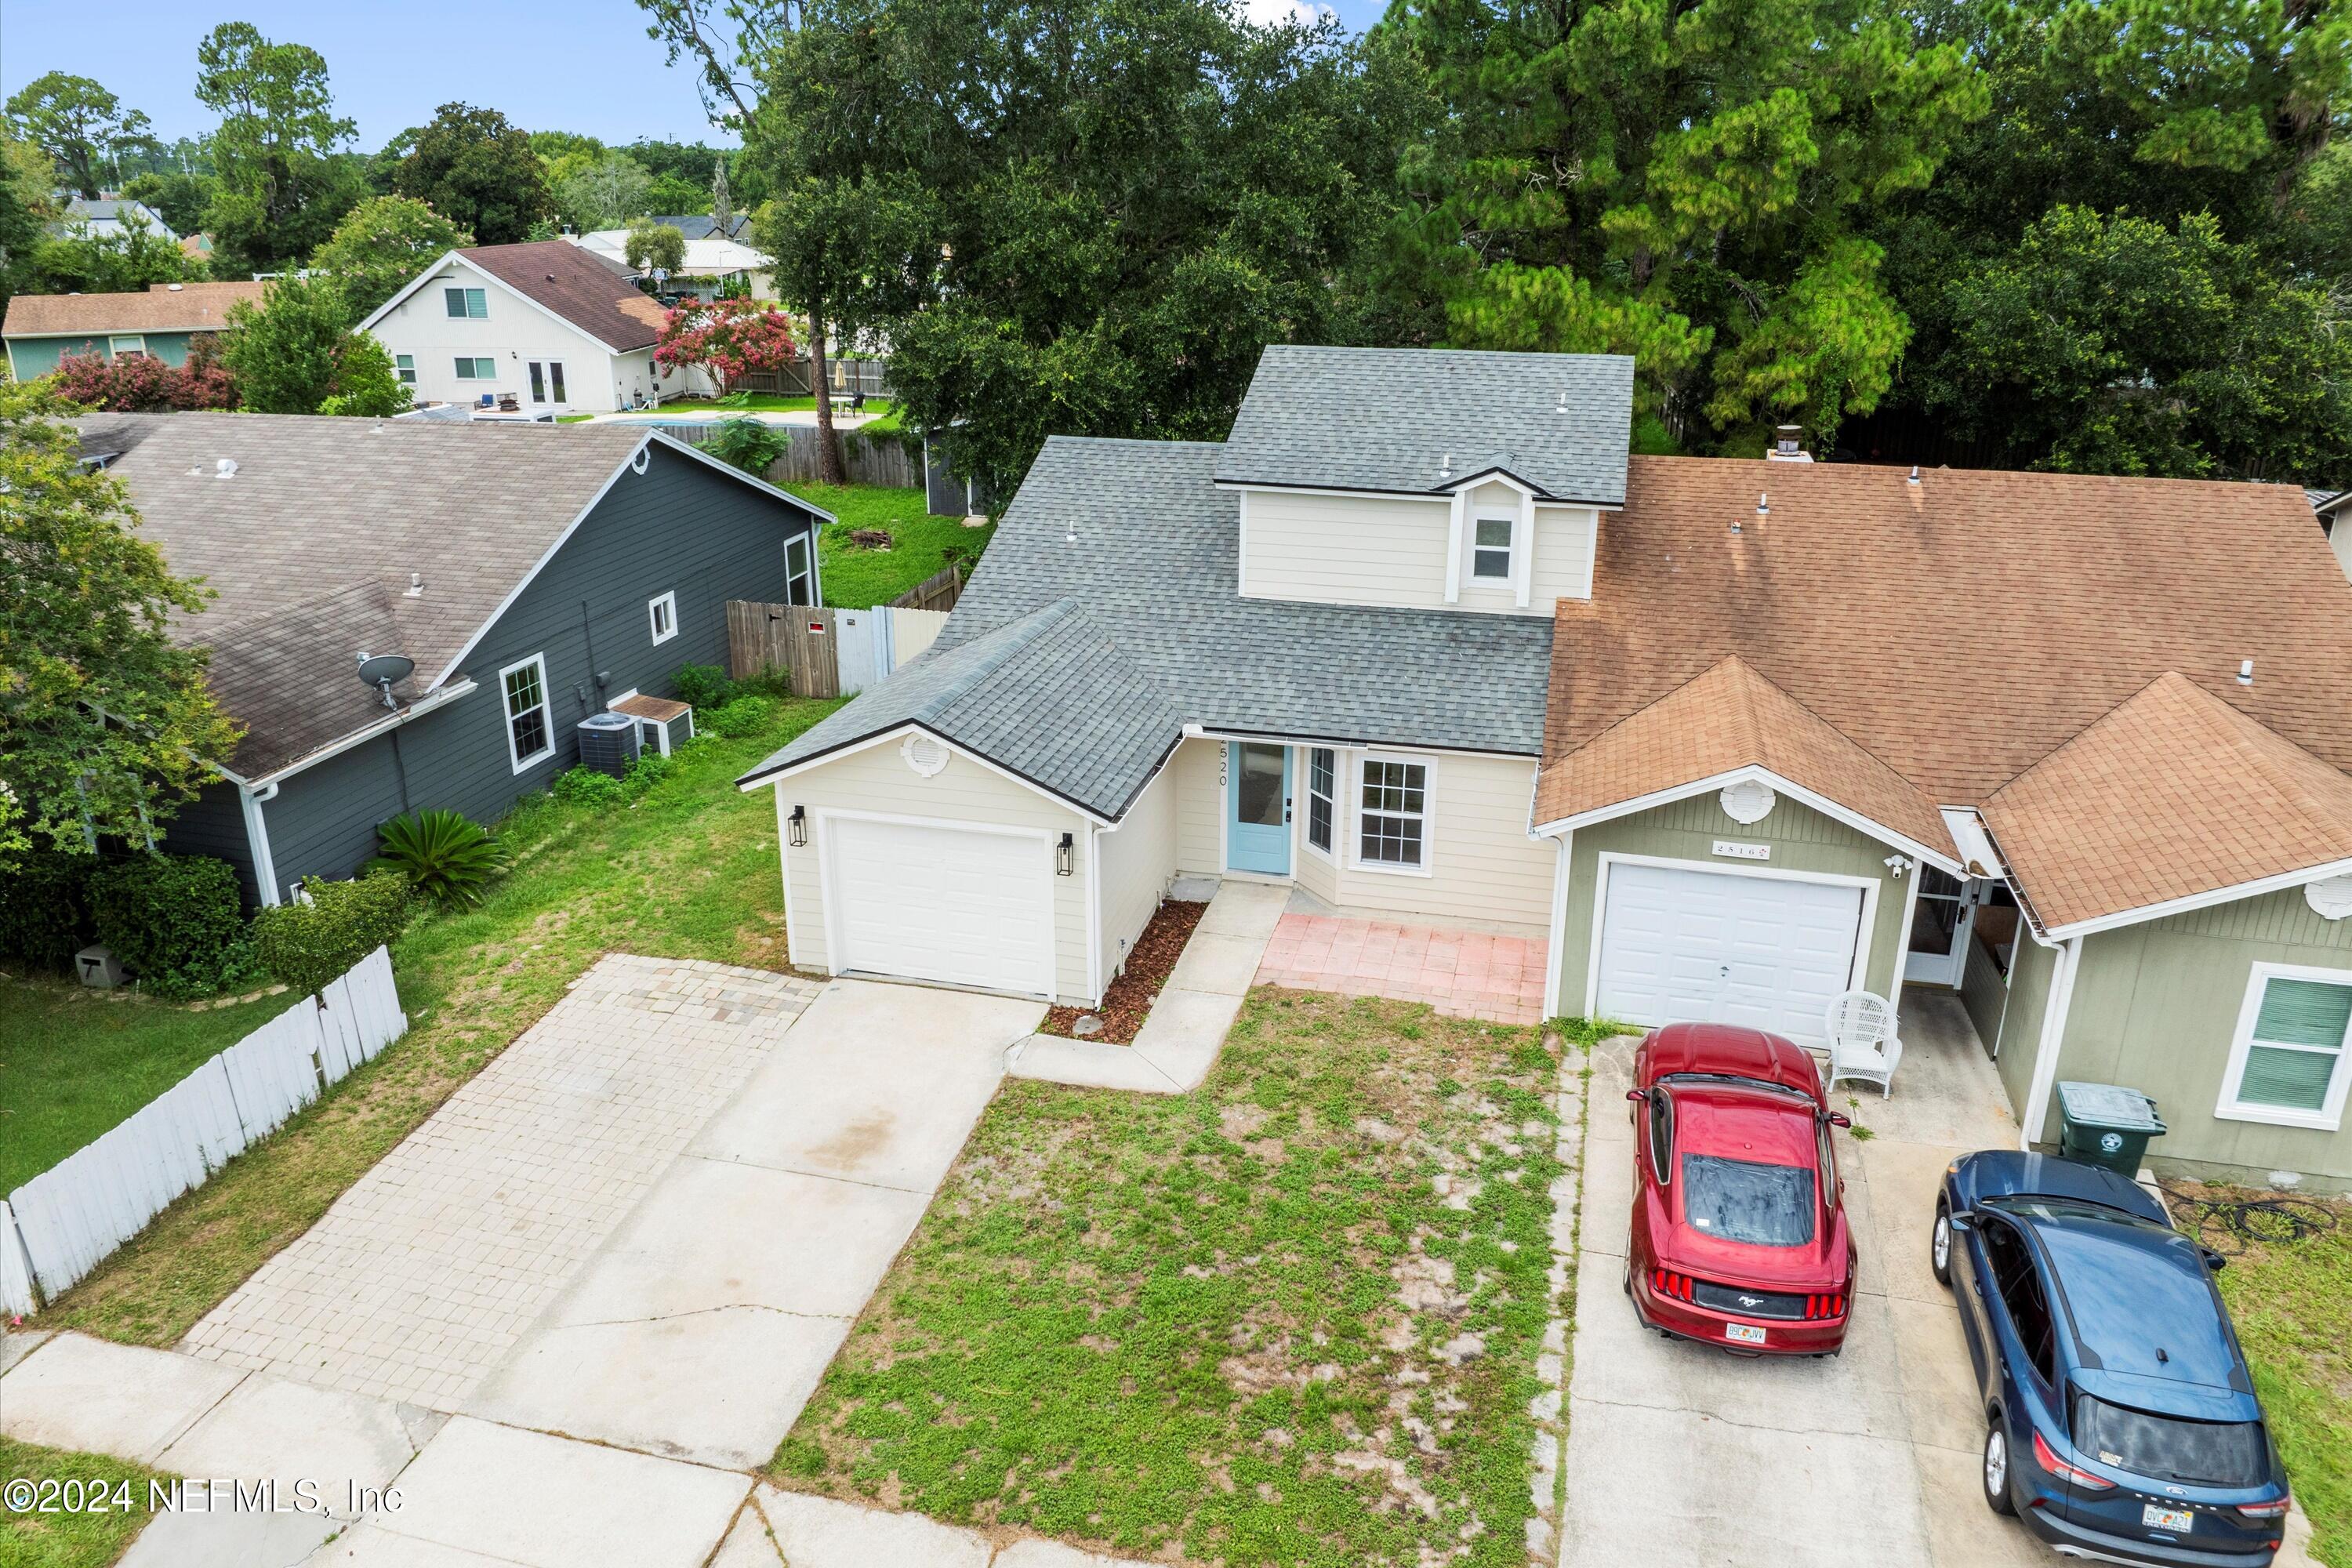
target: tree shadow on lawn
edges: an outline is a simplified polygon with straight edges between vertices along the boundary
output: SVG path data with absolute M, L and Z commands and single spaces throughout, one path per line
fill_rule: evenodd
M 1522 1563 L 1539 1352 L 1549 1313 L 1556 1056 L 1538 1031 L 1445 1018 L 1418 1005 L 1265 989 L 1249 998 L 1211 1079 L 1194 1094 L 1163 1099 L 1009 1080 L 770 1468 L 780 1485 L 911 1510 L 967 1525 L 1017 1527 L 1113 1551 L 1246 1564 Z

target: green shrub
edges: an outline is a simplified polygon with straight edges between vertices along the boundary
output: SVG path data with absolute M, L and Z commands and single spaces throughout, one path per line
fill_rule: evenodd
M 564 802 L 601 808 L 619 803 L 626 794 L 622 782 L 609 774 L 583 766 L 572 769 L 558 776 L 551 787 L 556 797 Z
M 625 792 L 633 798 L 641 795 L 671 772 L 675 764 L 670 757 L 656 752 L 649 752 L 641 754 L 629 770 L 623 782 Z
M 426 810 L 391 819 L 377 829 L 383 850 L 370 868 L 390 869 L 404 875 L 415 891 L 445 906 L 477 907 L 489 880 L 505 867 L 505 853 L 488 830 L 451 810 Z
M 730 738 L 740 738 L 756 732 L 772 722 L 775 708 L 773 700 L 757 695 L 736 698 L 709 713 L 698 721 L 698 726 L 716 735 Z
M 15 868 L 0 879 L 0 960 L 13 960 L 52 969 L 69 969 L 75 952 L 93 938 L 87 890 L 87 879 L 99 864 L 92 857 L 53 851 L 31 851 L 21 856 Z
M 730 464 L 757 477 L 764 477 L 771 466 L 791 449 L 792 438 L 788 429 L 754 417 L 741 416 L 722 420 L 712 429 L 700 449 L 707 455 Z
M 714 666 L 688 665 L 677 669 L 673 679 L 679 700 L 698 710 L 716 708 L 725 703 L 735 694 L 735 683 L 729 679 L 721 669 Z
M 292 990 L 316 994 L 378 946 L 391 942 L 406 924 L 415 899 L 405 877 L 380 871 L 352 881 L 329 882 L 313 877 L 303 883 L 304 899 L 259 911 L 254 922 L 254 945 L 263 970 Z
M 234 868 L 226 861 L 208 857 L 146 854 L 99 868 L 88 879 L 89 895 L 95 934 L 153 994 L 173 997 L 208 994 L 247 976 L 252 965 L 239 887 Z

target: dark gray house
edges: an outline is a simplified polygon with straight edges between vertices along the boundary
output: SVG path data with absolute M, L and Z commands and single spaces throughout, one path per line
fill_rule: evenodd
M 149 537 L 177 573 L 202 577 L 215 597 L 174 635 L 210 648 L 213 689 L 246 732 L 215 784 L 172 821 L 164 847 L 231 860 L 256 903 L 277 903 L 305 876 L 348 877 L 375 852 L 377 825 L 409 809 L 448 808 L 486 822 L 577 763 L 576 724 L 595 712 L 671 693 L 680 666 L 726 662 L 725 600 L 817 603 L 816 528 L 829 514 L 645 426 L 446 424 L 287 416 L 178 414 L 89 416 L 80 425 L 84 454 L 126 484 Z M 404 656 L 415 668 L 386 695 L 358 678 L 362 656 Z

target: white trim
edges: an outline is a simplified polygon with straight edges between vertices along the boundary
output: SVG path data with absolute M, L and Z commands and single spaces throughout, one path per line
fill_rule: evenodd
M 1866 986 L 1880 886 L 1878 879 L 1841 874 L 1801 871 L 1736 862 L 1701 861 L 1680 858 L 1643 855 L 1603 850 L 1598 856 L 1589 943 L 1584 1016 L 1595 1016 L 1601 958 L 1604 944 L 1606 900 L 1611 870 L 1617 864 L 1652 867 L 1701 873 L 1857 888 L 1863 891 L 1862 905 L 1849 974 L 1853 989 Z
M 2049 1101 L 2055 1080 L 2074 987 L 2079 969 L 2082 937 L 2068 937 L 2059 947 L 2059 954 L 2045 1010 L 2038 1049 L 2019 1134 L 2021 1150 L 2029 1152 L 2047 1119 Z
M 1444 598 L 1447 605 L 1458 604 L 1461 589 L 1461 562 L 1465 524 L 1466 490 L 1455 489 L 1449 498 L 1448 528 L 1445 576 Z
M 1938 867 L 1958 877 L 1967 873 L 1948 852 L 1931 847 L 1812 791 L 1761 765 L 1750 764 L 1608 805 L 1539 824 L 1531 828 L 1533 836 L 1543 837 L 1607 821 L 1719 789 L 1733 783 L 1754 779 L 1852 828 Z
M 2061 938 L 2090 934 L 2283 890 L 2352 872 L 2352 858 L 2129 910 L 2067 925 L 2050 927 L 2049 935 Z
M 840 520 L 834 514 L 754 475 L 710 456 L 698 447 L 671 436 L 657 427 L 648 426 L 649 438 L 718 472 L 784 502 L 793 509 L 824 522 L 835 522 Z
M 919 732 L 942 742 L 954 753 L 1098 826 L 1113 826 L 1113 821 L 998 764 L 918 721 L 910 721 L 772 773 L 743 779 L 735 786 L 742 793 L 792 778 L 812 770 Z M 1151 777 L 1156 778 L 1160 770 L 1156 767 Z
M 1212 739 L 1228 742 L 1275 743 L 1342 749 L 1406 751 L 1413 754 L 1491 760 L 1522 760 L 1539 764 L 1541 759 L 1538 753 L 1511 752 L 1480 751 L 1402 742 L 1391 742 L 1371 741 L 1360 736 L 1322 736 L 1277 732 L 1248 732 L 1227 730 L 1213 730 L 1198 723 L 1186 723 L 1181 730 L 1184 739 Z
M 1496 465 L 1474 474 L 1449 479 L 1444 488 L 1420 491 L 1404 491 L 1276 483 L 1259 480 L 1212 480 L 1213 489 L 1234 492 L 1265 491 L 1269 493 L 1311 495 L 1358 500 L 1391 500 L 1425 502 L 1441 501 L 1465 488 L 1480 483 L 1498 481 L 1527 489 L 1519 479 Z M 1585 498 L 1537 494 L 1538 503 L 1549 506 L 1580 507 L 1613 511 L 1623 510 L 1623 502 L 1602 502 Z
M 1426 755 L 1369 747 L 1357 752 L 1350 769 L 1354 829 L 1350 833 L 1345 863 L 1347 869 L 1385 875 L 1402 875 L 1427 878 L 1433 876 L 1436 827 L 1436 766 Z M 1361 821 L 1366 809 L 1363 800 L 1363 773 L 1365 764 L 1375 762 L 1421 767 L 1423 771 L 1422 811 L 1418 814 L 1422 827 L 1421 858 L 1416 865 L 1363 860 L 1361 854 Z M 1412 814 L 1383 811 L 1378 815 L 1402 817 Z
M 451 686 L 436 688 L 396 713 L 391 713 L 270 773 L 247 779 L 215 767 L 226 778 L 258 788 L 271 785 L 427 714 L 478 689 L 478 683 L 469 678 Z
M 669 590 L 646 601 L 651 644 L 657 647 L 678 636 L 678 627 L 676 590 Z M 662 630 L 662 612 L 667 610 L 667 630 Z
M 1247 596 L 1248 524 L 1247 518 L 1249 491 L 1242 489 L 1237 496 L 1236 594 L 1241 596 Z
M 1108 983 L 1102 973 L 1101 930 L 1100 838 L 1104 829 L 1089 825 L 1085 828 L 1087 882 L 1087 907 L 1086 919 L 1087 1005 L 1099 1005 Z
M 554 752 L 552 698 L 543 650 L 501 668 L 497 676 L 505 740 L 513 773 L 518 775 L 551 758 Z M 538 672 L 540 693 L 539 710 L 543 713 L 544 748 L 527 758 L 519 755 L 515 744 L 515 721 L 523 715 L 513 711 L 506 684 L 509 675 L 534 666 Z
M 1298 839 L 1301 848 L 1335 866 L 1339 864 L 1343 821 L 1342 750 L 1331 745 L 1302 745 L 1300 798 L 1305 807 L 1297 814 L 1299 822 Z M 1329 803 L 1331 843 L 1328 847 L 1315 847 L 1311 837 L 1311 814 L 1316 796 L 1313 779 L 1313 753 L 1319 751 L 1331 754 L 1331 795 L 1321 797 Z
M 576 322 L 551 309 L 466 258 L 461 251 L 453 249 L 423 269 L 413 280 L 363 320 L 352 331 L 373 332 L 376 323 L 429 283 L 441 281 L 436 276 L 446 265 L 460 265 L 497 287 L 503 293 L 518 300 L 614 357 L 644 351 L 640 349 L 617 349 Z
M 1515 525 L 1515 538 L 1512 560 L 1512 585 L 1516 608 L 1526 609 L 1530 606 L 1532 573 L 1537 536 L 1534 495 L 1523 490 L 1518 518 Z
M 1920 861 L 1912 859 L 1903 874 L 1909 885 L 1905 896 L 1893 976 L 1890 985 L 1891 1000 L 1899 1006 L 1900 993 L 1905 984 L 1914 922 L 1924 868 Z
M 797 967 L 805 963 L 804 951 L 799 942 L 792 889 L 791 857 L 793 851 L 789 840 L 788 809 L 783 791 L 780 784 L 774 789 L 779 850 L 779 860 L 783 893 L 785 929 L 789 961 Z M 813 842 L 803 849 L 811 850 L 816 847 Z
M 814 533 L 811 531 L 787 537 L 783 542 L 786 604 L 798 605 L 801 602 L 793 598 L 794 578 L 805 578 L 809 585 L 806 608 L 821 607 L 821 595 L 816 585 L 815 550 L 813 542 Z M 804 557 L 803 570 L 795 571 L 793 561 L 793 551 L 795 544 L 802 545 Z
M 2269 982 L 2273 979 L 2299 980 L 2352 989 L 2352 971 L 2253 962 L 2214 1114 L 2220 1119 L 2329 1131 L 2340 1130 L 2348 1086 L 2352 1088 L 2352 1072 L 2346 1069 L 2352 1058 L 2352 1032 L 2336 1047 L 2324 1104 L 2316 1112 L 2245 1101 L 2240 1098 L 2242 1076 L 2253 1041 L 2252 1033 Z M 2324 1048 L 2263 1041 L 2263 1049 L 2300 1050 L 2312 1055 L 2331 1055 Z
M 1220 877 L 1233 874 L 1230 859 L 1230 826 L 1234 812 L 1230 770 L 1234 764 L 1233 747 L 1239 742 L 1227 740 L 1218 742 L 1216 784 L 1218 827 L 1218 846 L 1217 865 Z
M 263 811 L 264 803 L 278 793 L 275 783 L 258 791 L 239 783 L 237 788 L 259 902 L 264 907 L 275 907 L 282 901 L 276 883 L 274 859 Z
M 829 830 L 834 820 L 853 820 L 1037 840 L 1050 856 L 1058 835 L 1054 830 L 1013 826 L 997 824 L 816 806 L 808 812 L 812 826 L 811 847 L 817 851 L 827 949 L 826 973 L 849 973 L 842 961 L 845 955 L 839 927 L 840 903 L 835 893 L 838 879 L 833 874 L 834 848 Z M 1058 925 L 1055 909 L 1056 875 L 1050 862 L 1040 866 L 1045 900 L 1045 989 L 1041 992 L 1007 988 L 1005 994 L 1055 999 L 1058 976 Z
M 1550 929 L 1547 947 L 1547 969 L 1543 999 L 1544 1016 L 1548 1019 L 1560 1016 L 1561 972 L 1571 868 L 1572 834 L 1561 834 L 1557 840 L 1558 851 L 1551 902 Z
M 1522 576 L 1520 569 L 1524 556 L 1522 519 L 1515 512 L 1509 515 L 1482 509 L 1465 511 L 1464 552 L 1466 567 L 1463 581 L 1474 588 L 1513 591 Z M 1477 572 L 1477 556 L 1483 551 L 1491 551 L 1495 546 L 1480 544 L 1477 526 L 1487 521 L 1501 521 L 1507 529 L 1505 573 L 1499 576 L 1484 576 Z

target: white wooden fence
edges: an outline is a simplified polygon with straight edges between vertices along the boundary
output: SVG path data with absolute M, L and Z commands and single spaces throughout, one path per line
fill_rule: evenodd
M 306 998 L 205 1063 L 111 1131 L 19 1187 L 0 1206 L 0 1310 L 27 1313 L 37 1307 L 34 1287 L 52 1300 L 140 1230 L 174 1199 L 196 1185 L 406 1031 L 387 952 L 380 946 L 323 992 L 323 1007 Z

